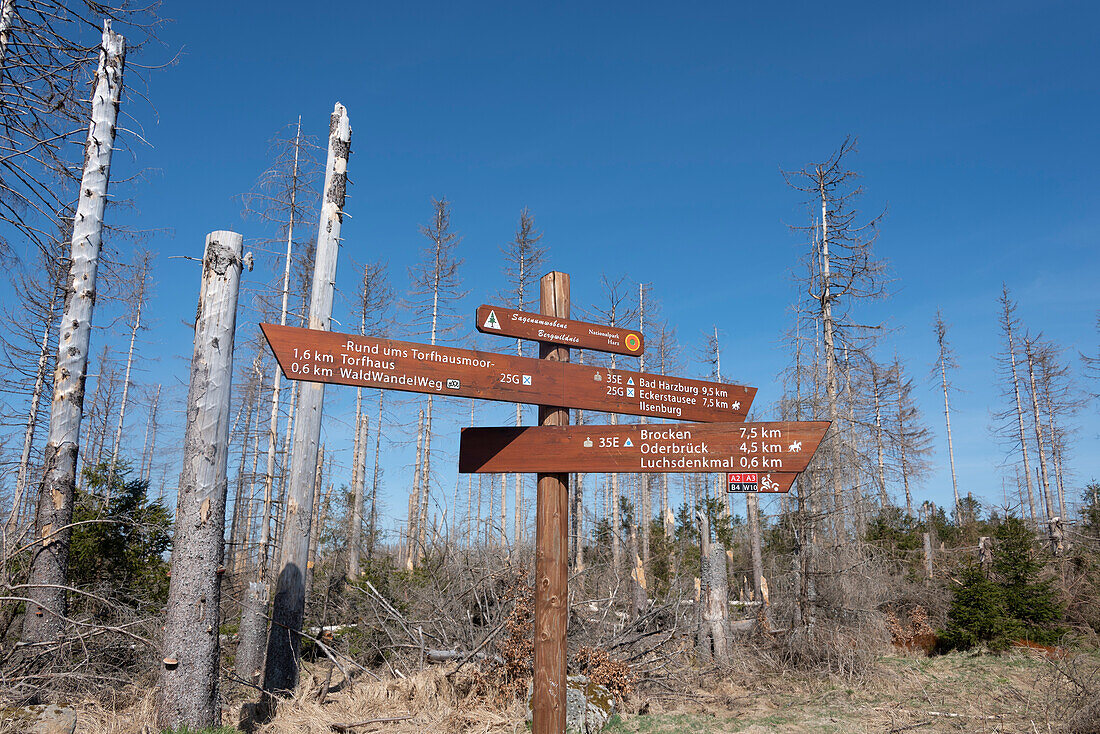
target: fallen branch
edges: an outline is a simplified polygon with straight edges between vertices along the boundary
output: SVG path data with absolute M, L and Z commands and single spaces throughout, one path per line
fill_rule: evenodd
M 355 728 L 377 723 L 387 723 L 407 720 L 413 718 L 413 714 L 402 716 L 370 719 L 364 721 L 349 723 L 335 723 L 329 724 L 330 728 L 338 732 L 345 732 Z

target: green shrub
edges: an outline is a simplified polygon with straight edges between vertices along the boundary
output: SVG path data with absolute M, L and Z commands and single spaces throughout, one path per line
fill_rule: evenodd
M 996 542 L 989 575 L 973 564 L 962 571 L 959 585 L 954 590 L 946 628 L 939 633 L 941 651 L 957 649 L 964 651 L 982 644 L 994 651 L 1005 649 L 1018 639 L 1043 644 L 1054 644 L 1065 631 L 1057 626 L 1062 618 L 1062 610 L 1049 580 L 1038 578 L 1044 566 L 1036 559 L 1032 547 L 1034 537 L 1019 518 L 1010 517 L 994 529 Z

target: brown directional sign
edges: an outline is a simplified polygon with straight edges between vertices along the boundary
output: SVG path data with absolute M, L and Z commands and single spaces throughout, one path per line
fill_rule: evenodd
M 566 319 L 558 318 L 491 305 L 480 305 L 475 312 L 475 327 L 483 333 L 560 344 L 573 347 L 636 356 L 642 354 L 644 347 L 643 335 L 637 331 Z
M 827 421 L 809 422 L 646 424 L 552 427 L 464 428 L 461 435 L 459 465 L 460 473 L 595 472 L 655 473 L 676 472 L 753 472 L 798 473 L 805 469 L 829 426 Z
M 260 325 L 285 375 L 291 379 L 463 397 L 704 422 L 743 422 L 757 388 L 477 351 L 267 324 Z M 547 472 L 567 471 L 554 467 Z

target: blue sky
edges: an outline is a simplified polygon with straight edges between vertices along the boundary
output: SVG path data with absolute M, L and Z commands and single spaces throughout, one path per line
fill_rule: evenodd
M 1061 343 L 1079 372 L 1078 350 L 1096 354 L 1100 223 L 1095 171 L 1099 169 L 1097 5 L 1081 2 L 671 4 L 335 3 L 166 3 L 163 46 L 131 59 L 131 72 L 181 52 L 176 66 L 146 72 L 148 103 L 131 93 L 123 103 L 150 143 L 119 168 L 155 170 L 133 194 L 138 211 L 118 215 L 135 226 L 163 229 L 150 242 L 159 253 L 153 328 L 142 341 L 149 362 L 139 380 L 174 383 L 178 431 L 191 335 L 182 322 L 191 319 L 199 282 L 195 263 L 169 256 L 200 256 L 206 231 L 235 228 L 249 241 L 266 234 L 255 222 L 241 220 L 239 198 L 267 165 L 267 140 L 301 114 L 306 131 L 324 139 L 333 102 L 346 104 L 354 132 L 339 288 L 348 294 L 354 286 L 353 262 L 386 259 L 399 292 L 424 243 L 416 226 L 429 220 L 431 195 L 450 198 L 461 247 L 468 313 L 503 286 L 498 249 L 510 239 L 521 207 L 530 207 L 550 249 L 550 266 L 571 273 L 575 304 L 597 302 L 601 274 L 649 283 L 690 356 L 715 324 L 722 332 L 723 372 L 760 389 L 756 405 L 763 410 L 781 395 L 775 377 L 788 360 L 779 344 L 795 294 L 790 275 L 804 242 L 787 228 L 808 219 L 799 194 L 786 187 L 779 172 L 826 159 L 848 134 L 859 136 L 860 152 L 851 162 L 867 191 L 859 206 L 868 216 L 887 208 L 876 252 L 891 265 L 894 297 L 863 312 L 868 320 L 887 320 L 894 330 L 882 347 L 884 357 L 896 350 L 918 381 L 921 406 L 936 437 L 936 469 L 918 495 L 944 504 L 951 493 L 939 385 L 926 378 L 936 356 L 931 320 L 942 307 L 958 357 L 952 423 L 961 489 L 999 503 L 1004 452 L 989 435 L 989 410 L 1000 407 L 992 383 L 992 356 L 999 348 L 996 299 L 1004 281 L 1013 290 L 1026 326 Z M 1096 403 L 1082 413 L 1071 465 L 1075 488 L 1100 474 Z M 347 414 L 354 390 L 329 390 L 326 439 L 350 460 Z M 395 444 L 387 466 L 390 512 L 402 514 L 413 448 Z M 455 483 L 455 448 L 464 402 L 441 434 L 438 484 L 449 492 Z M 505 423 L 508 411 L 485 408 L 479 423 Z M 347 296 L 336 304 L 336 319 L 348 318 Z

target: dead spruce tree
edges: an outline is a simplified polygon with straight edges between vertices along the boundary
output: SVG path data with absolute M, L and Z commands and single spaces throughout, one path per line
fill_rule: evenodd
M 254 192 L 245 197 L 245 214 L 257 217 L 277 230 L 277 238 L 271 240 L 285 247 L 281 271 L 281 285 L 278 290 L 278 324 L 286 325 L 290 306 L 291 280 L 295 248 L 302 249 L 308 228 L 316 225 L 316 188 L 312 183 L 321 169 L 317 159 L 318 147 L 309 136 L 302 135 L 300 117 L 292 136 L 280 135 L 273 139 L 269 149 L 274 164 L 261 174 Z M 267 627 L 265 615 L 269 598 L 269 572 L 271 555 L 275 481 L 277 471 L 278 427 L 281 403 L 282 370 L 273 363 L 270 413 L 267 421 L 265 466 L 263 478 L 263 496 L 256 564 L 244 589 L 236 664 L 238 673 L 249 682 L 258 683 L 262 669 Z M 292 410 L 287 417 L 286 437 L 290 438 Z
M 299 387 L 298 414 L 294 428 L 294 443 L 287 486 L 287 508 L 265 665 L 264 690 L 270 694 L 284 694 L 293 690 L 297 683 L 299 667 L 300 634 L 305 608 L 305 587 L 313 505 L 313 488 L 319 448 L 320 426 L 324 395 L 324 384 L 302 382 Z M 309 329 L 330 330 L 338 250 L 346 192 L 351 129 L 346 110 L 337 102 L 330 120 L 329 143 L 317 239 L 317 251 L 310 302 Z
M 66 257 L 60 252 L 62 245 L 59 240 L 56 253 L 38 252 L 35 259 L 41 263 L 31 274 L 16 271 L 13 275 L 11 287 L 17 298 L 15 310 L 6 315 L 10 327 L 0 339 L 5 357 L 4 389 L 13 393 L 11 399 L 15 404 L 20 396 L 30 396 L 26 407 L 23 438 L 10 511 L 4 525 L 2 547 L 13 547 L 17 542 L 17 532 L 21 537 L 25 525 L 26 507 L 33 503 L 26 490 L 32 474 L 32 459 L 36 465 L 40 448 L 37 436 L 42 410 L 42 399 L 48 387 L 47 383 L 56 353 L 57 321 L 61 314 L 65 289 L 64 278 L 68 270 Z
M 430 226 L 420 225 L 420 232 L 431 243 L 422 250 L 422 261 L 410 269 L 411 287 L 408 303 L 413 312 L 414 324 L 420 329 L 419 333 L 427 334 L 433 347 L 439 339 L 454 333 L 460 324 L 455 310 L 458 303 L 466 295 L 461 289 L 459 269 L 463 261 L 455 255 L 461 237 L 451 230 L 450 202 L 443 198 L 432 198 L 433 214 Z M 425 417 L 423 429 L 423 448 L 413 491 L 416 501 L 410 521 L 412 551 L 406 559 L 406 567 L 416 566 L 424 552 L 431 481 L 431 447 L 434 398 L 429 395 L 426 401 Z
M 547 248 L 540 244 L 543 234 L 535 229 L 534 218 L 526 206 L 521 212 L 517 229 L 511 242 L 501 249 L 504 260 L 503 270 L 507 285 L 500 295 L 504 305 L 523 311 L 534 311 L 537 300 L 537 293 L 532 293 L 532 288 L 539 282 L 546 259 Z M 523 474 L 517 473 L 514 477 L 514 542 L 518 546 L 523 540 Z M 515 407 L 515 426 L 522 425 L 523 404 L 517 403 Z M 523 340 L 516 339 L 516 354 L 523 357 Z
M 1013 452 L 1019 451 L 1027 497 L 1027 507 L 1032 523 L 1037 523 L 1037 518 L 1029 453 L 1029 444 L 1025 428 L 1025 417 L 1023 403 L 1021 399 L 1021 382 L 1019 372 L 1019 320 L 1015 314 L 1017 304 L 1011 299 L 1007 285 L 1003 285 L 1000 299 L 1001 311 L 999 318 L 1004 344 L 1003 350 L 996 358 L 1001 380 L 1001 396 L 1011 398 L 1010 408 L 994 413 L 994 420 L 999 422 L 999 434 L 1006 439 Z
M 947 325 L 944 321 L 941 311 L 937 310 L 933 326 L 937 340 L 937 358 L 934 369 L 939 372 L 944 400 L 944 411 L 952 485 L 954 498 L 954 508 L 956 522 L 961 524 L 963 520 L 961 513 L 960 497 L 955 466 L 950 418 L 948 370 L 956 368 L 957 364 L 954 359 L 953 352 L 947 340 Z
M 812 218 L 811 225 L 793 228 L 810 235 L 810 247 L 806 255 L 809 277 L 802 285 L 809 297 L 800 310 L 800 315 L 821 332 L 822 351 L 819 358 L 823 367 L 827 418 L 833 423 L 825 442 L 830 462 L 829 471 L 835 537 L 842 543 L 846 536 L 842 511 L 845 505 L 843 460 L 845 435 L 842 374 L 839 356 L 846 350 L 854 353 L 869 350 L 879 326 L 860 323 L 852 310 L 863 301 L 884 297 L 886 293 L 886 270 L 884 262 L 875 258 L 873 248 L 884 212 L 863 223 L 858 223 L 859 213 L 854 204 L 864 191 L 857 181 L 860 175 L 848 167 L 848 157 L 856 152 L 856 139 L 848 137 L 828 159 L 795 171 L 782 171 L 787 185 L 806 195 Z
M 351 581 L 357 580 L 360 573 L 360 559 L 366 476 L 366 455 L 369 436 L 369 421 L 363 405 L 363 388 L 358 388 L 356 394 L 355 428 L 353 446 L 352 489 L 352 499 L 349 517 L 347 578 Z M 385 332 L 389 319 L 388 305 L 393 302 L 393 291 L 389 284 L 386 266 L 381 261 L 364 265 L 356 310 L 360 335 L 380 336 Z M 372 482 L 371 516 L 372 520 L 368 537 L 372 539 L 374 534 L 375 503 L 377 486 Z M 381 409 L 381 390 L 379 394 L 379 412 Z M 375 473 L 378 468 L 376 461 Z
M 638 314 L 636 305 L 632 303 L 630 292 L 626 286 L 625 276 L 611 281 L 606 275 L 601 275 L 602 305 L 595 307 L 593 311 L 597 323 L 613 327 L 621 327 L 633 321 Z M 620 477 L 618 473 L 609 473 L 608 508 L 612 557 L 612 576 L 617 579 L 621 573 L 622 535 L 620 496 Z M 618 355 L 611 353 L 609 357 L 609 366 L 612 370 L 617 367 Z M 610 424 L 617 425 L 619 421 L 618 414 L 612 413 L 609 417 Z M 602 355 L 592 355 L 593 362 L 598 364 L 604 359 Z
M 914 384 L 911 378 L 905 377 L 904 366 L 896 355 L 888 371 L 895 384 L 892 392 L 894 401 L 890 411 L 892 415 L 887 432 L 890 441 L 892 461 L 896 468 L 895 472 L 901 481 L 906 500 L 907 515 L 913 516 L 913 484 L 927 476 L 931 468 L 930 457 L 933 451 L 931 431 L 925 423 L 919 408 L 913 396 Z
M 70 265 L 56 361 L 49 435 L 45 452 L 45 472 L 39 494 L 36 528 L 37 532 L 29 579 L 27 614 L 21 637 L 25 643 L 46 643 L 59 638 L 66 618 L 66 578 L 85 378 L 104 214 L 121 92 L 126 42 L 105 21 L 101 40 L 99 64 L 95 77 L 80 193 L 73 225 Z
M 242 235 L 224 230 L 207 235 L 191 366 L 182 470 L 180 476 L 170 581 L 162 646 L 163 664 L 157 698 L 157 722 L 159 727 L 212 727 L 220 723 L 219 660 L 220 606 L 227 486 L 227 470 L 234 339 L 241 268 L 251 260 L 242 256 Z
M 139 331 L 142 327 L 141 316 L 147 300 L 152 254 L 146 251 L 137 254 L 128 290 L 132 294 L 127 304 L 131 307 L 132 324 L 117 425 L 112 445 L 107 484 L 108 500 L 113 483 L 121 445 L 130 385 L 136 339 Z

